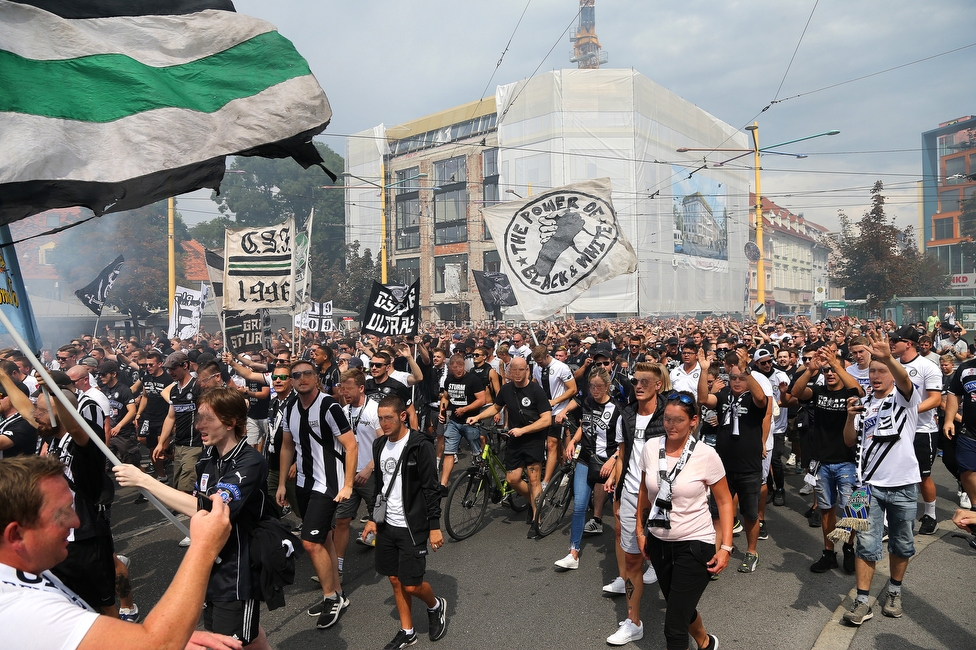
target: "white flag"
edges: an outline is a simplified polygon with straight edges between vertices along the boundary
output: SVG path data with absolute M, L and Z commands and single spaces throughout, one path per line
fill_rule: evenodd
M 168 338 L 190 339 L 198 333 L 202 313 L 203 287 L 200 292 L 177 285 L 174 301 L 170 314 Z
M 293 304 L 293 288 L 294 220 L 290 217 L 284 223 L 263 227 L 228 228 L 225 233 L 225 243 L 223 305 L 225 310 L 239 310 L 251 314 L 262 308 L 291 311 Z
M 292 274 L 294 279 L 294 303 L 296 312 L 308 309 L 311 303 L 310 290 L 311 286 L 310 267 L 310 242 L 314 212 L 313 207 L 303 227 L 296 227 L 295 236 Z
M 484 208 L 483 215 L 498 250 L 503 272 L 507 274 L 525 318 L 538 319 L 550 316 L 571 303 L 589 287 L 636 270 L 637 258 L 632 246 L 622 233 L 611 200 L 611 184 L 609 178 L 585 181 L 550 190 L 526 199 Z

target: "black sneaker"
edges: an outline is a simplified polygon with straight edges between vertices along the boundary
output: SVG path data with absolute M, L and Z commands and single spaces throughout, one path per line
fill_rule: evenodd
M 445 599 L 438 597 L 439 606 L 435 611 L 428 610 L 429 628 L 429 637 L 431 641 L 436 641 L 442 638 L 446 632 L 446 612 L 447 604 Z
M 527 539 L 541 539 L 542 537 L 538 529 L 537 525 L 533 522 L 530 526 L 527 535 Z
M 918 534 L 925 535 L 932 535 L 936 533 L 937 521 L 932 517 L 927 515 L 923 515 L 920 520 L 920 526 L 918 530 Z
M 133 502 L 135 504 L 141 504 L 146 503 L 148 502 L 148 498 L 144 495 L 140 493 Z
M 773 499 L 773 506 L 785 506 L 785 489 L 779 489 L 775 491 Z
M 759 527 L 758 540 L 768 540 L 769 536 L 766 526 L 765 521 L 761 520 L 759 523 Z
M 854 546 L 851 544 L 843 544 L 843 556 L 844 554 L 843 565 L 844 570 L 847 574 L 851 574 L 855 573 L 855 555 Z
M 707 634 L 709 643 L 699 650 L 718 650 L 719 646 L 719 642 L 716 636 L 711 634 Z
M 836 556 L 836 552 L 832 551 L 824 550 L 820 559 L 817 560 L 810 568 L 811 572 L 818 573 L 824 573 L 832 569 L 838 568 L 838 564 Z
M 818 510 L 813 510 L 812 513 L 808 517 L 808 526 L 812 528 L 820 528 L 822 525 L 822 513 Z
M 416 632 L 413 632 L 408 635 L 402 628 L 393 639 L 391 642 L 384 646 L 384 650 L 398 650 L 412 645 L 416 643 L 418 639 Z
M 323 599 L 323 608 L 316 624 L 317 629 L 327 629 L 333 626 L 339 619 L 344 609 L 348 607 L 350 601 L 338 592 L 335 597 Z

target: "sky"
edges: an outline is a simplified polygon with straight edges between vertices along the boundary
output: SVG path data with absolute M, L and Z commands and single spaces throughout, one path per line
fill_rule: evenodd
M 763 156 L 762 190 L 774 203 L 834 230 L 841 210 L 856 220 L 870 204 L 870 186 L 883 180 L 888 212 L 900 227 L 918 224 L 921 169 L 921 133 L 955 118 L 975 114 L 976 13 L 970 0 L 858 0 L 688 0 L 679 3 L 650 0 L 596 0 L 596 32 L 612 68 L 632 68 L 738 129 L 758 120 L 761 147 L 835 129 L 841 133 L 784 148 L 809 157 Z M 576 31 L 578 0 L 410 1 L 237 0 L 237 11 L 267 20 L 296 45 L 330 99 L 334 117 L 321 140 L 342 154 L 345 136 L 383 123 L 390 126 L 493 94 L 496 87 L 551 70 L 571 68 L 569 33 Z M 216 211 L 207 191 L 181 198 L 179 209 L 189 223 L 208 218 Z

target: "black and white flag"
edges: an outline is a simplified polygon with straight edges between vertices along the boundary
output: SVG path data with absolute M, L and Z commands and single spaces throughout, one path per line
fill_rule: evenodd
M 170 313 L 169 327 L 167 335 L 170 339 L 177 338 L 184 340 L 192 338 L 198 333 L 206 299 L 206 285 L 201 283 L 201 289 L 197 291 L 180 286 L 176 287 L 174 301 Z
M 609 178 L 581 182 L 550 190 L 528 198 L 484 208 L 483 215 L 498 250 L 502 269 L 510 280 L 523 314 L 528 319 L 546 318 L 571 303 L 587 289 L 625 273 L 634 273 L 638 262 L 634 249 L 621 231 L 611 200 L 611 184 Z
M 294 279 L 293 273 L 294 237 L 294 219 L 289 217 L 284 223 L 262 227 L 227 228 L 225 232 L 225 262 L 223 274 L 224 288 L 223 305 L 225 310 L 240 310 L 251 313 L 263 308 L 292 312 Z
M 383 285 L 374 281 L 371 293 L 362 321 L 362 332 L 379 336 L 417 334 L 419 330 L 420 318 L 420 283 L 419 279 L 409 287 L 398 285 Z
M 213 292 L 213 298 L 223 298 L 223 283 L 224 259 L 222 255 L 209 249 L 205 249 L 205 255 L 207 270 Z
M 474 270 L 473 274 L 486 311 L 492 312 L 504 306 L 514 306 L 518 304 L 511 285 L 506 274 L 499 272 L 487 272 Z
M 335 325 L 332 318 L 333 314 L 332 300 L 325 302 L 312 302 L 310 308 L 294 317 L 294 323 L 295 327 L 316 332 L 325 332 L 335 330 Z
M 225 313 L 225 329 L 228 345 L 232 353 L 257 352 L 265 348 L 265 329 L 270 326 L 270 319 L 265 310 L 261 310 L 252 314 L 246 314 L 240 311 L 229 312 Z
M 109 290 L 120 273 L 124 260 L 123 256 L 119 255 L 114 262 L 104 268 L 95 279 L 87 286 L 75 292 L 80 301 L 99 317 L 101 315 Z

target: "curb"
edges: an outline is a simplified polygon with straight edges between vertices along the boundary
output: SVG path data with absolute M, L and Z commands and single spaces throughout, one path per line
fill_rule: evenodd
M 847 650 L 851 643 L 859 627 L 849 626 L 842 622 L 843 615 L 849 610 L 856 596 L 857 590 L 855 586 L 849 591 L 822 630 L 811 650 Z M 937 527 L 938 535 L 915 535 L 914 542 L 916 551 L 909 564 L 930 545 L 941 540 L 958 529 L 949 518 L 938 523 Z M 872 584 L 878 584 L 878 577 L 882 578 L 881 586 L 876 595 L 869 598 L 869 606 L 874 607 L 879 597 L 887 587 L 887 581 L 890 576 L 887 558 L 887 545 L 883 544 L 883 559 L 877 563 L 875 574 Z

